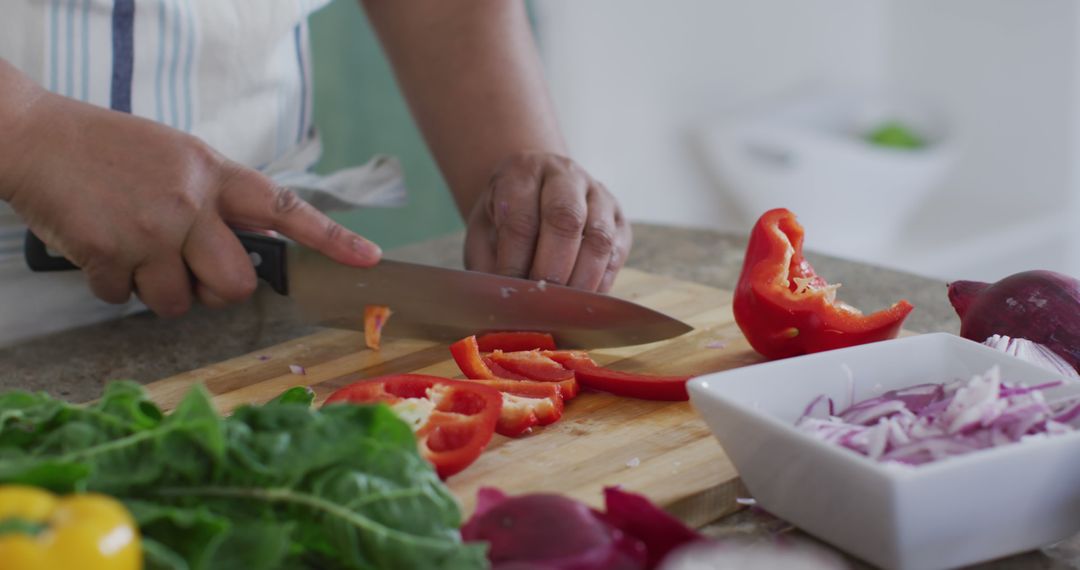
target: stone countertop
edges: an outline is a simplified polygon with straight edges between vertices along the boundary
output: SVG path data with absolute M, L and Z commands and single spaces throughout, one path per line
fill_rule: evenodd
M 0 350 L 0 390 L 16 388 L 46 391 L 73 401 L 86 401 L 98 397 L 106 380 L 125 378 L 147 383 L 267 347 L 316 331 L 291 319 L 282 299 L 263 288 L 246 304 L 217 312 L 198 307 L 186 316 L 165 323 L 149 313 L 42 337 Z M 710 231 L 640 224 L 634 226 L 635 246 L 628 261 L 629 267 L 725 289 L 733 289 L 740 271 L 747 239 Z M 867 264 L 811 253 L 806 254 L 816 270 L 831 282 L 844 284 L 838 295 L 846 302 L 867 311 L 877 310 L 905 297 L 916 306 L 905 327 L 916 332 L 958 332 L 959 322 L 948 303 L 943 282 Z M 756 540 L 790 530 L 783 522 L 750 508 L 704 528 L 706 534 Z M 389 258 L 460 268 L 462 235 L 453 235 L 389 252 Z M 1040 569 L 1053 567 L 1054 562 L 1043 554 L 1031 553 L 993 563 L 985 568 Z

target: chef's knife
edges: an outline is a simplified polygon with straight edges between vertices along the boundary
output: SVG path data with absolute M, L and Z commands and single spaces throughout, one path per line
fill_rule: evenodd
M 384 259 L 372 268 L 356 268 L 338 264 L 318 252 L 278 238 L 238 231 L 237 235 L 252 260 L 258 276 L 280 294 L 289 296 L 304 319 L 326 326 L 362 330 L 365 305 L 388 305 L 394 313 L 384 330 L 388 335 L 450 341 L 483 331 L 523 330 L 552 332 L 561 346 L 594 348 L 648 343 L 674 337 L 693 329 L 689 325 L 648 308 L 621 299 L 551 284 L 469 271 L 454 270 Z M 50 254 L 44 243 L 28 230 L 25 243 L 25 259 L 33 271 L 78 269 L 66 259 Z

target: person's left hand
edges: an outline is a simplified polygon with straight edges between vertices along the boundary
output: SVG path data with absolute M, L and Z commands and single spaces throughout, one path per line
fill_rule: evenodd
M 550 282 L 591 291 L 607 292 L 627 258 L 632 242 L 631 228 L 623 216 L 615 197 L 570 158 L 548 153 L 524 153 L 507 158 L 495 170 L 488 187 L 473 206 L 468 220 L 465 247 L 465 266 L 469 269 Z

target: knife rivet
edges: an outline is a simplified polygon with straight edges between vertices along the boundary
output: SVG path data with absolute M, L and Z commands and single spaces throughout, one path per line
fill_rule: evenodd
M 261 255 L 257 252 L 252 251 L 248 253 L 250 259 L 254 267 L 259 267 L 262 263 L 263 260 Z

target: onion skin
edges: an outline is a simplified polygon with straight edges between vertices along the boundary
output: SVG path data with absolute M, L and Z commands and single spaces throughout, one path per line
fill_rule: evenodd
M 970 281 L 958 281 L 948 284 L 949 299 L 961 320 L 961 336 L 980 343 L 995 334 L 1025 339 L 1045 346 L 1060 356 L 1074 368 L 1080 371 L 1080 281 L 1069 276 L 1046 270 L 1034 270 L 1014 274 L 992 284 Z

